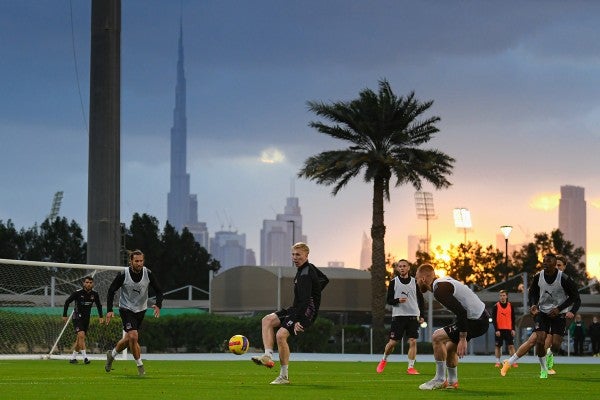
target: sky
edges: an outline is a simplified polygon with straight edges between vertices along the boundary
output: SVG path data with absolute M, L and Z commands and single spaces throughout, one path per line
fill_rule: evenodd
M 188 161 L 192 193 L 198 194 L 199 220 L 206 222 L 210 233 L 231 229 L 247 235 L 247 247 L 259 252 L 262 220 L 276 218 L 292 193 L 299 198 L 303 216 L 303 231 L 311 248 L 310 261 L 323 267 L 330 261 L 343 261 L 347 267 L 358 267 L 363 233 L 370 233 L 372 187 L 359 178 L 333 197 L 331 188 L 296 177 L 306 158 L 324 151 L 345 148 L 346 143 L 331 139 L 308 126 L 319 118 L 308 111 L 306 101 L 352 101 L 365 88 L 377 90 L 379 79 L 387 78 L 398 97 L 414 91 L 419 101 L 434 101 L 426 116 L 440 116 L 439 133 L 422 148 L 438 149 L 456 159 L 449 189 L 437 190 L 425 183 L 423 190 L 433 193 L 436 218 L 428 222 L 433 247 L 461 243 L 464 233 L 454 227 L 452 209 L 468 207 L 474 224 L 466 238 L 495 246 L 500 225 L 513 225 L 510 245 L 531 241 L 534 234 L 558 228 L 558 198 L 561 185 L 584 186 L 587 204 L 588 272 L 600 276 L 600 173 L 598 163 L 600 147 L 600 26 L 600 3 L 593 1 L 406 1 L 396 0 L 212 1 L 123 0 L 122 5 L 121 52 L 121 220 L 129 225 L 134 212 L 153 214 L 164 227 L 169 187 L 169 140 L 173 117 L 179 25 L 182 20 L 187 85 Z M 48 216 L 55 191 L 65 191 L 59 215 L 78 222 L 86 231 L 89 95 L 90 1 L 0 0 L 0 200 L 0 221 L 11 220 L 19 230 L 41 222 Z M 397 258 L 407 257 L 407 236 L 425 234 L 427 222 L 416 216 L 413 186 L 392 187 L 390 202 L 385 203 L 386 252 Z

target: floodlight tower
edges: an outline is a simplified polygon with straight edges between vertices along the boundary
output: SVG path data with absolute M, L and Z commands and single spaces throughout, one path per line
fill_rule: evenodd
M 429 220 L 436 218 L 433 202 L 433 197 L 431 193 L 418 191 L 415 194 L 415 200 L 417 215 L 419 219 L 426 219 L 426 250 L 429 256 L 430 237 L 429 239 Z M 428 309 L 428 317 L 427 326 L 428 332 L 427 336 L 431 336 L 433 332 L 433 294 L 430 290 L 427 297 Z
M 429 220 L 436 218 L 433 202 L 433 197 L 431 193 L 418 191 L 415 194 L 415 200 L 417 215 L 419 219 L 426 219 L 426 250 L 429 255 L 430 249 L 429 226 Z
M 55 220 L 59 213 L 63 196 L 63 191 L 57 191 L 54 196 L 52 204 L 51 211 L 48 217 L 47 217 L 50 222 L 52 222 Z
M 472 228 L 472 224 L 470 212 L 467 208 L 455 208 L 453 211 L 454 222 L 457 229 L 463 229 L 464 235 L 464 244 L 468 243 L 467 242 L 467 230 Z

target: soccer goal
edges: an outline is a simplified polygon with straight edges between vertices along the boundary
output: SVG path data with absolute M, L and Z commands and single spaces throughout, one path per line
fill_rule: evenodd
M 62 319 L 64 303 L 71 293 L 81 288 L 84 276 L 94 277 L 94 289 L 99 293 L 104 313 L 106 313 L 106 299 L 108 288 L 118 271 L 124 270 L 122 266 L 106 266 L 0 259 L 0 358 L 35 358 L 60 357 L 70 354 L 75 338 L 70 316 L 66 324 Z M 110 327 L 99 325 L 97 311 L 95 304 L 92 308 L 91 320 L 86 341 L 88 354 L 101 354 L 111 347 L 120 333 L 120 324 L 114 324 Z M 70 303 L 68 315 L 73 311 L 74 303 Z

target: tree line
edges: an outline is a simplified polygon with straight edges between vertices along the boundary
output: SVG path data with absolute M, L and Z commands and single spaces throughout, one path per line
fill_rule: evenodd
M 414 268 L 422 263 L 430 263 L 438 270 L 444 270 L 446 274 L 467 284 L 477 290 L 497 285 L 498 290 L 503 289 L 514 291 L 520 290 L 522 279 L 512 279 L 523 272 L 527 272 L 530 278 L 542 269 L 540 261 L 542 255 L 549 252 L 562 255 L 567 259 L 565 273 L 571 277 L 580 288 L 588 287 L 585 291 L 589 293 L 592 282 L 592 278 L 587 274 L 586 265 L 582 260 L 584 253 L 583 248 L 574 246 L 571 242 L 565 239 L 563 233 L 557 229 L 549 233 L 539 233 L 535 234 L 532 242 L 526 244 L 509 256 L 508 265 L 506 261 L 506 253 L 490 245 L 486 247 L 476 241 L 471 241 L 457 245 L 452 245 L 445 251 L 438 247 L 435 252 L 440 256 L 435 257 L 431 254 L 421 252 L 417 253 L 417 260 Z
M 145 253 L 145 265 L 159 276 L 162 288 L 168 291 L 188 285 L 192 285 L 208 291 L 209 271 L 217 271 L 221 265 L 194 238 L 185 227 L 180 234 L 167 222 L 161 233 L 158 220 L 153 216 L 135 213 L 129 226 L 124 226 L 122 238 L 123 251 L 139 249 Z M 83 237 L 81 227 L 73 220 L 69 221 L 63 217 L 58 217 L 51 221 L 47 219 L 40 224 L 27 228 L 17 229 L 10 219 L 6 222 L 0 220 L 0 258 L 35 261 L 47 261 L 63 263 L 85 264 L 87 259 L 87 244 Z M 180 297 L 175 293 L 170 298 Z

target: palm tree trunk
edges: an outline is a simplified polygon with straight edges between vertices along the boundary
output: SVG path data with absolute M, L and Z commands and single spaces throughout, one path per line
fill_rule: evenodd
M 386 290 L 385 281 L 386 276 L 385 255 L 385 247 L 384 238 L 385 234 L 384 215 L 384 178 L 378 177 L 374 179 L 373 202 L 371 236 L 372 240 L 372 261 L 371 272 L 372 294 L 372 325 L 375 332 L 382 331 L 384 326 Z

